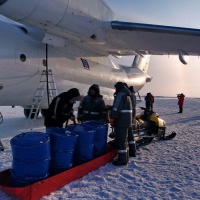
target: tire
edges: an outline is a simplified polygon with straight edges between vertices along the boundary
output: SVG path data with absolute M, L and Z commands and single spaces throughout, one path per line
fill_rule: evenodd
M 0 125 L 3 121 L 3 116 L 1 112 L 0 113 Z
M 44 118 L 45 117 L 47 113 L 47 109 L 41 109 L 41 114 Z

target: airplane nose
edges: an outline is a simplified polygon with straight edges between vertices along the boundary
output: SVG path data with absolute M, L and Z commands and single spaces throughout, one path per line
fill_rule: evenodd
M 8 0 L 0 0 L 0 5 L 2 5 Z

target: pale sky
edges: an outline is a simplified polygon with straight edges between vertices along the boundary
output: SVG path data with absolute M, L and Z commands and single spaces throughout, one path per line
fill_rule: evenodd
M 195 28 L 200 28 L 200 0 L 190 0 L 192 1 L 184 0 L 122 0 L 105 0 L 116 15 L 119 21 L 124 21 L 154 24 L 174 26 L 182 27 Z M 179 61 L 178 56 L 152 56 L 150 62 L 148 74 L 153 78 L 150 84 L 148 82 L 140 92 L 141 96 L 149 92 L 150 92 L 156 96 L 175 96 L 179 93 L 184 93 L 188 97 L 200 97 L 200 90 L 199 86 L 200 76 L 200 58 L 196 57 L 190 57 L 188 65 L 184 65 Z M 133 57 L 126 57 L 120 60 L 119 63 L 127 64 L 131 65 L 132 63 Z

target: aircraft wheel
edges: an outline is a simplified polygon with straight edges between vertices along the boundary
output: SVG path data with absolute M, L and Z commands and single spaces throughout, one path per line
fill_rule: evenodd
M 0 113 L 0 125 L 3 121 L 3 116 L 1 112 Z
M 41 114 L 44 118 L 45 117 L 47 113 L 47 109 L 41 109 Z
M 24 109 L 24 114 L 26 118 L 28 118 L 30 113 L 31 109 Z M 31 119 L 35 118 L 34 117 L 34 112 L 31 116 Z M 39 114 L 39 110 L 38 112 L 36 118 Z

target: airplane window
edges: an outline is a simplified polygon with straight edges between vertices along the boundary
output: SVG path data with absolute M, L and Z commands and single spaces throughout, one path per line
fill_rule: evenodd
M 23 62 L 27 61 L 26 60 L 26 56 L 23 54 L 20 55 L 20 60 Z

